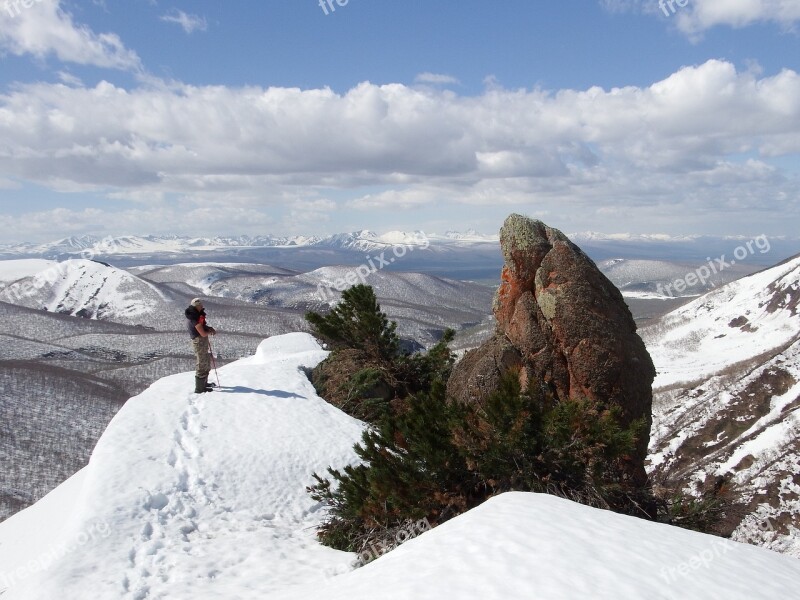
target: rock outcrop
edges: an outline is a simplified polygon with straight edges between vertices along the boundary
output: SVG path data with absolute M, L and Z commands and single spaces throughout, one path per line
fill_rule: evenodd
M 496 333 L 480 347 L 469 352 L 456 366 L 448 383 L 448 394 L 455 401 L 480 402 L 496 389 L 501 377 L 508 371 L 518 372 L 523 387 L 531 381 L 544 382 L 559 400 L 584 397 L 596 400 L 605 406 L 620 405 L 625 425 L 637 419 L 645 419 L 648 433 L 651 421 L 652 385 L 656 370 L 637 332 L 635 322 L 619 290 L 602 274 L 593 261 L 561 232 L 533 219 L 512 213 L 501 228 L 501 247 L 505 261 L 493 308 L 497 323 Z M 648 435 L 643 435 L 629 466 L 629 473 L 638 485 L 645 482 L 644 461 L 647 453 Z

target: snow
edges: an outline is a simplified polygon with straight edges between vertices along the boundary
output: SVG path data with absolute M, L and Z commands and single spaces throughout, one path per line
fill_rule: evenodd
M 773 452 L 792 441 L 800 424 L 800 414 L 795 411 L 785 413 L 800 396 L 800 382 L 789 389 L 785 394 L 774 396 L 771 400 L 771 411 L 756 422 L 746 431 L 739 436 L 746 441 L 740 445 L 727 461 L 718 466 L 718 473 L 722 474 L 733 470 L 747 456 L 759 457 L 763 454 Z
M 742 599 L 789 597 L 794 592 L 800 573 L 800 562 L 765 550 L 693 532 L 579 505 L 553 496 L 524 493 L 507 493 L 492 499 L 473 510 L 411 540 L 359 570 L 336 578 L 318 595 L 311 586 L 271 596 L 277 600 L 323 596 L 329 600 L 378 597 L 409 600 L 451 598 L 542 600 L 706 599 L 711 598 Z
M 22 568 L 27 570 L 29 566 L 47 566 L 48 560 L 42 560 L 44 549 L 58 551 L 55 540 L 68 539 L 61 535 L 66 523 L 62 515 L 71 513 L 77 506 L 86 471 L 82 469 L 39 501 L 35 509 L 23 511 L 0 524 L 0 592 L 9 585 L 16 569 Z
M 204 395 L 192 394 L 193 372 L 164 378 L 127 403 L 110 424 L 94 451 L 76 494 L 80 497 L 72 511 L 62 512 L 57 505 L 37 504 L 0 525 L 2 546 L 16 546 L 20 537 L 20 520 L 39 518 L 52 521 L 51 511 L 59 511 L 65 524 L 39 552 L 44 557 L 52 547 L 74 546 L 72 540 L 83 539 L 85 543 L 56 561 L 45 571 L 25 572 L 25 565 L 4 554 L 0 570 L 12 584 L 2 600 L 23 599 L 84 598 L 90 590 L 93 598 L 262 598 L 271 591 L 299 582 L 322 581 L 330 571 L 351 564 L 354 556 L 318 545 L 314 533 L 323 513 L 306 491 L 314 472 L 324 473 L 329 464 L 340 467 L 356 459 L 352 449 L 364 426 L 320 399 L 300 369 L 314 366 L 327 355 L 308 334 L 291 334 L 263 342 L 254 356 L 218 369 L 223 390 Z
M 339 468 L 357 459 L 352 448 L 364 426 L 319 398 L 303 372 L 319 363 L 328 354 L 308 334 L 296 333 L 265 339 L 254 355 L 218 369 L 223 390 L 201 395 L 192 394 L 193 373 L 182 373 L 162 379 L 125 405 L 102 436 L 86 468 L 37 504 L 0 524 L 0 591 L 7 585 L 3 600 L 75 599 L 118 600 L 369 598 L 415 599 L 442 598 L 523 599 L 760 598 L 791 597 L 800 578 L 800 562 L 767 550 L 591 508 L 551 496 L 519 493 L 503 494 L 465 514 L 416 537 L 364 567 L 352 571 L 355 555 L 322 547 L 314 533 L 326 512 L 306 494 L 313 472 L 323 473 L 329 465 Z
M 40 259 L 20 259 L 16 260 L 6 260 L 0 261 L 0 282 L 5 283 L 9 283 L 24 278 L 32 276 L 49 268 L 57 264 L 55 261 Z
M 689 491 L 696 491 L 692 482 L 706 482 L 720 475 L 729 478 L 744 509 L 730 538 L 800 558 L 800 508 L 800 485 L 794 480 L 800 466 L 797 452 L 800 421 L 800 314 L 796 308 L 800 290 L 800 256 L 739 280 L 707 294 L 664 317 L 657 325 L 640 330 L 658 372 L 655 384 L 649 462 L 656 477 L 677 473 Z M 708 449 L 700 455 L 698 446 Z
M 654 390 L 681 383 L 685 384 L 706 378 L 727 368 L 789 343 L 797 334 L 800 316 L 785 308 L 770 311 L 769 304 L 777 290 L 797 287 L 800 274 L 800 256 L 782 264 L 738 280 L 702 296 L 667 315 L 657 325 L 645 328 L 640 332 L 658 372 L 653 385 Z M 738 319 L 744 325 L 736 325 Z
M 426 234 L 422 231 L 416 231 L 411 233 L 400 231 L 390 231 L 375 237 L 375 239 L 389 245 L 409 245 L 413 246 L 420 245 L 424 246 L 427 245 L 428 241 Z
M 34 308 L 43 308 L 49 311 L 75 315 L 82 314 L 96 318 L 115 318 L 125 320 L 135 319 L 153 312 L 166 298 L 155 286 L 125 271 L 94 261 L 82 259 L 72 259 L 60 262 L 42 261 L 6 261 L 12 263 L 25 262 L 37 262 L 41 268 L 29 273 L 0 291 L 0 300 Z M 23 265 L 16 269 L 12 266 L 8 272 L 22 272 Z M 31 263 L 30 268 L 38 266 Z

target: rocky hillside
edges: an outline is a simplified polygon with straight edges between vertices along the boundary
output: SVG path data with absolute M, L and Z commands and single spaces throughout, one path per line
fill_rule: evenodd
M 736 503 L 721 531 L 735 540 L 752 543 L 800 557 L 800 255 L 779 265 L 737 281 L 701 297 L 664 317 L 658 324 L 641 330 L 658 372 L 654 385 L 653 424 L 650 449 L 650 469 L 654 479 L 697 491 L 728 481 Z

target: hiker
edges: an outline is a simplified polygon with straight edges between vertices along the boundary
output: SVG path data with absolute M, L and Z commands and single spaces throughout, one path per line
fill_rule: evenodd
M 194 298 L 191 302 L 189 307 L 185 309 L 185 315 L 188 321 L 187 326 L 196 358 L 195 393 L 203 393 L 211 390 L 211 386 L 207 384 L 211 366 L 210 361 L 210 348 L 208 336 L 215 335 L 216 330 L 206 324 L 206 315 L 201 298 Z

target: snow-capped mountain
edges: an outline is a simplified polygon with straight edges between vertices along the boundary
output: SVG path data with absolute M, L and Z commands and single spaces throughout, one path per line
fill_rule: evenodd
M 8 272 L 23 272 L 27 269 L 36 271 L 13 281 L 0 284 L 0 301 L 22 306 L 81 317 L 131 323 L 155 311 L 165 300 L 162 294 L 152 285 L 123 270 L 112 267 L 106 264 L 89 260 L 77 259 L 60 262 L 40 263 L 24 260 L 22 266 L 16 268 L 12 260 Z
M 100 440 L 87 467 L 34 506 L 0 524 L 0 592 L 5 600 L 77 600 L 89 596 L 102 600 L 158 598 L 173 600 L 346 598 L 435 599 L 454 597 L 510 600 L 536 598 L 620 600 L 654 598 L 690 600 L 717 597 L 739 599 L 791 597 L 800 578 L 800 561 L 759 548 L 578 505 L 563 499 L 536 494 L 505 493 L 431 531 L 419 527 L 402 546 L 353 571 L 356 555 L 319 546 L 313 532 L 326 514 L 305 492 L 313 474 L 357 460 L 352 448 L 364 425 L 319 399 L 303 372 L 326 357 L 316 341 L 306 334 L 290 334 L 263 341 L 255 355 L 219 369 L 223 390 L 200 396 L 189 392 L 192 373 L 181 373 L 159 381 L 123 407 Z
M 22 244 L 0 247 L 0 255 L 8 258 L 22 257 L 64 258 L 69 256 L 87 258 L 107 258 L 117 256 L 192 254 L 203 253 L 216 253 L 226 250 L 264 248 L 283 248 L 312 247 L 354 250 L 360 252 L 386 248 L 397 245 L 427 245 L 425 233 L 421 232 L 402 232 L 396 231 L 380 234 L 365 230 L 359 232 L 341 233 L 321 238 L 316 236 L 226 236 L 210 237 L 159 236 L 138 236 L 130 235 L 101 238 L 90 236 L 73 237 L 44 244 Z
M 448 239 L 458 240 L 479 241 L 499 241 L 499 235 L 494 235 L 490 236 L 482 234 L 473 229 L 469 229 L 464 232 L 450 231 L 445 232 L 444 237 Z
M 312 248 L 346 250 L 367 252 L 399 245 L 434 247 L 478 247 L 500 244 L 498 235 L 485 235 L 471 229 L 464 232 L 448 231 L 443 234 L 419 231 L 391 231 L 381 234 L 368 230 L 339 233 L 322 237 L 301 235 L 287 236 L 278 235 L 193 237 L 182 236 L 136 235 L 109 236 L 104 238 L 89 235 L 77 236 L 42 244 L 25 243 L 0 246 L 0 258 L 62 258 L 70 257 L 95 258 L 138 255 L 218 253 L 230 250 L 269 248 Z M 660 234 L 605 234 L 593 232 L 568 233 L 570 239 L 601 261 L 616 255 L 632 258 L 683 260 L 701 261 L 724 253 L 731 254 L 739 244 L 746 244 L 750 239 L 734 236 L 671 236 Z M 767 258 L 757 253 L 747 260 L 762 265 L 776 254 L 789 254 L 798 250 L 800 240 L 757 236 L 774 249 Z
M 655 260 L 614 258 L 598 262 L 598 267 L 618 288 L 626 298 L 659 299 L 686 297 L 696 297 L 708 291 L 749 274 L 758 269 L 755 265 L 739 264 L 730 266 L 722 271 L 712 272 L 709 267 L 704 271 L 702 280 L 696 276 L 697 264 L 664 260 Z M 680 290 L 675 288 L 676 281 L 683 283 Z M 686 283 L 687 273 L 691 279 L 690 284 Z
M 390 263 L 391 254 L 358 267 L 328 266 L 302 273 L 265 265 L 238 263 L 234 264 L 196 263 L 133 267 L 129 270 L 144 280 L 176 293 L 185 289 L 184 295 L 202 295 L 207 297 L 234 301 L 254 307 L 294 310 L 301 315 L 308 310 L 325 310 L 340 299 L 342 291 L 361 281 L 373 287 L 384 311 L 398 323 L 401 336 L 427 347 L 436 342 L 441 331 L 448 327 L 460 331 L 481 325 L 488 319 L 493 291 L 491 287 L 419 273 L 409 273 L 380 269 L 380 260 Z
M 654 385 L 654 418 L 650 449 L 653 474 L 694 490 L 709 489 L 725 476 L 732 484 L 738 501 L 726 529 L 735 539 L 755 543 L 800 557 L 800 375 L 800 255 L 774 267 L 739 280 L 707 294 L 665 316 L 659 323 L 640 331 L 658 371 Z

